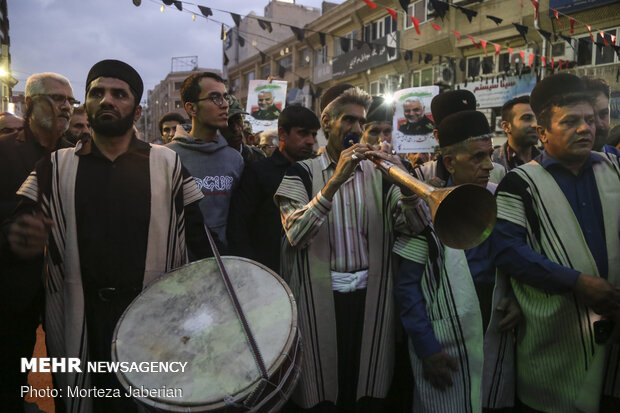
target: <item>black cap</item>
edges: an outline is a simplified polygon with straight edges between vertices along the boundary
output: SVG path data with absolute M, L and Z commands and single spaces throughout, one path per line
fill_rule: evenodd
M 376 96 L 372 98 L 372 102 L 368 110 L 367 117 L 367 123 L 376 122 L 387 122 L 392 123 L 393 117 L 393 112 L 392 105 L 385 102 L 385 99 L 382 97 Z
M 560 73 L 545 78 L 536 84 L 530 95 L 530 106 L 537 117 L 549 105 L 565 96 L 583 94 L 586 92 L 584 83 L 580 78 L 572 74 L 566 73 Z
M 446 147 L 463 141 L 472 137 L 476 137 L 489 134 L 491 133 L 488 121 L 485 115 L 479 111 L 469 110 L 454 113 L 445 117 L 438 128 L 438 139 L 440 143 L 440 147 Z
M 443 119 L 449 115 L 457 112 L 467 110 L 472 111 L 476 111 L 476 100 L 474 95 L 471 91 L 464 89 L 448 91 L 439 94 L 432 99 L 431 104 L 431 111 L 435 125 L 439 126 Z
M 136 97 L 136 103 L 140 103 L 143 92 L 143 82 L 137 71 L 132 67 L 126 63 L 118 60 L 109 59 L 98 62 L 89 71 L 86 82 L 86 94 L 88 92 L 91 82 L 100 77 L 107 77 L 120 79 L 126 82 L 134 93 Z
M 236 97 L 231 95 L 231 101 L 232 101 L 229 105 L 228 112 L 228 116 L 229 120 L 232 116 L 239 114 L 243 114 L 247 115 L 249 113 L 245 112 Z
M 353 85 L 341 83 L 333 86 L 326 90 L 321 97 L 320 106 L 321 114 L 327 105 L 328 105 L 345 91 L 354 87 Z

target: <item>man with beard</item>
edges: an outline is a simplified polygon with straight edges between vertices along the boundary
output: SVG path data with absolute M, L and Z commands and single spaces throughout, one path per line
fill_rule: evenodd
M 608 138 L 610 130 L 610 87 L 604 79 L 592 77 L 583 77 L 582 80 L 584 82 L 586 89 L 590 93 L 591 101 L 594 111 L 596 131 L 593 149 L 595 151 L 602 151 L 604 145 L 609 143 Z
M 14 130 L 0 138 L 0 223 L 8 218 L 17 206 L 19 198 L 15 193 L 38 161 L 54 150 L 72 146 L 61 138 L 68 127 L 73 108 L 80 104 L 73 97 L 73 91 L 69 82 L 65 77 L 55 73 L 39 73 L 28 77 L 25 88 L 26 117 L 22 122 L 10 121 L 5 125 Z M 0 314 L 3 334 L 0 343 L 0 405 L 8 411 L 23 412 L 23 401 L 19 392 L 21 385 L 26 385 L 27 375 L 20 372 L 19 361 L 21 357 L 31 357 L 36 339 L 36 329 L 40 322 L 43 298 L 43 284 L 41 278 L 42 258 L 22 259 L 9 254 L 6 236 L 3 232 L 0 242 L 0 262 L 2 262 L 2 293 L 0 299 Z M 30 220 L 35 218 L 25 217 Z
M 79 140 L 84 139 L 90 139 L 90 126 L 87 117 L 85 107 L 82 105 L 74 110 L 70 120 L 69 128 L 65 134 L 65 139 L 75 145 Z
M 433 132 L 435 126 L 431 120 L 425 115 L 425 107 L 419 98 L 408 98 L 403 103 L 403 110 L 406 122 L 399 126 L 399 131 L 407 135 L 425 135 Z
M 273 105 L 273 92 L 267 90 L 263 90 L 258 93 L 258 109 L 254 110 L 251 115 L 258 120 L 274 120 L 278 118 L 280 111 L 277 106 Z
M 348 141 L 360 139 L 371 97 L 356 87 L 343 92 L 322 111 L 321 123 L 328 140 L 327 148 L 320 156 L 293 164 L 287 171 L 275 195 L 287 239 L 282 248 L 282 273 L 288 276 L 297 301 L 304 353 L 299 384 L 286 411 L 343 412 L 355 411 L 376 413 L 390 411 L 385 400 L 392 380 L 393 370 L 395 329 L 392 290 L 392 243 L 396 232 L 418 233 L 429 223 L 425 215 L 419 215 L 420 200 L 416 197 L 402 197 L 400 188 L 385 181 L 372 162 L 365 160 L 368 154 L 397 163 L 398 157 L 374 150 L 364 144 L 347 145 Z
M 536 118 L 529 103 L 529 96 L 521 96 L 513 99 L 506 102 L 501 109 L 502 119 L 501 125 L 508 139 L 501 147 L 496 149 L 493 154 L 493 162 L 499 163 L 505 167 L 507 171 L 525 163 L 538 156 L 539 152 L 535 145 L 538 143 L 538 135 L 536 131 Z
M 94 65 L 88 74 L 86 84 L 86 109 L 93 132 L 92 139 L 73 148 L 59 150 L 35 169 L 17 192 L 23 199 L 15 219 L 8 227 L 8 240 L 13 254 L 20 257 L 38 256 L 45 249 L 46 270 L 46 318 L 48 354 L 52 357 L 80 357 L 82 372 L 54 373 L 55 387 L 61 389 L 78 384 L 82 389 L 90 386 L 106 389 L 122 388 L 113 373 L 89 374 L 85 367 L 88 361 L 110 361 L 112 336 L 116 324 L 125 309 L 147 284 L 162 274 L 187 262 L 187 248 L 192 256 L 203 257 L 210 254 L 197 202 L 203 197 L 193 179 L 182 167 L 178 156 L 167 148 L 138 141 L 133 130 L 134 122 L 140 117 L 143 83 L 138 73 L 126 63 L 115 60 L 104 60 Z M 138 410 L 130 398 L 73 398 L 64 393 L 56 401 L 59 410 L 74 412 L 133 412 Z
M 246 165 L 239 186 L 234 192 L 228 219 L 227 235 L 231 254 L 253 259 L 266 265 L 280 275 L 280 244 L 282 229 L 279 210 L 272 200 L 287 168 L 293 163 L 312 157 L 317 132 L 320 127 L 319 120 L 313 112 L 303 106 L 287 106 L 280 114 L 278 121 L 278 134 L 280 141 L 279 150 L 277 147 L 271 156 Z

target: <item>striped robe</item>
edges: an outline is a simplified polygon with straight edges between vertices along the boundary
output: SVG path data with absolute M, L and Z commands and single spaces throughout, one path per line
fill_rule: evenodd
M 338 395 L 338 370 L 335 315 L 330 267 L 329 226 L 325 222 L 307 248 L 293 248 L 287 239 L 283 238 L 281 260 L 282 276 L 288 280 L 297 301 L 300 331 L 304 350 L 300 380 L 292 398 L 300 407 L 309 408 L 322 401 L 331 401 L 336 403 Z M 392 380 L 394 353 L 394 338 L 396 322 L 392 290 L 393 286 L 391 257 L 395 219 L 393 215 L 401 195 L 398 187 L 387 184 L 371 162 L 362 160 L 360 166 L 364 175 L 364 187 L 365 205 L 369 222 L 368 228 L 369 270 L 357 391 L 357 399 L 366 396 L 385 398 Z M 324 187 L 328 179 L 324 171 L 325 165 L 322 157 L 296 163 L 287 172 L 275 196 L 294 199 L 305 205 Z M 427 222 L 422 218 L 414 232 L 424 227 Z
M 573 293 L 552 295 L 512 279 L 512 285 L 524 315 L 524 325 L 517 343 L 517 387 L 519 400 L 533 408 L 553 413 L 584 412 L 597 412 L 602 388 L 605 394 L 618 396 L 620 392 L 618 346 L 599 345 L 594 342 L 593 323 L 601 317 L 577 300 Z M 533 161 L 512 170 L 507 176 L 497 196 L 498 217 L 526 228 L 527 242 L 532 249 L 559 264 L 598 277 L 598 270 L 572 209 L 553 177 L 539 164 Z M 613 285 L 620 286 L 620 169 L 617 155 L 597 153 L 604 160 L 593 165 L 594 173 L 602 206 L 608 257 L 608 279 Z
M 75 208 L 75 186 L 79 160 L 77 153 L 82 147 L 79 143 L 77 147 L 59 150 L 51 154 L 51 183 L 41 182 L 43 175 L 32 172 L 17 193 L 40 203 L 44 214 L 53 219 L 54 223 L 45 256 L 46 266 L 46 308 L 45 317 L 47 350 L 50 357 L 77 357 L 81 359 L 82 373 L 55 373 L 55 385 L 64 391 L 68 386 L 86 389 L 91 386 L 86 367 L 88 356 L 88 343 L 80 265 Z M 164 147 L 152 145 L 149 154 L 151 186 L 151 211 L 143 287 L 162 274 L 187 262 L 184 227 L 184 206 L 201 199 L 202 195 L 191 176 L 183 181 L 181 161 L 176 153 Z M 68 413 L 92 412 L 91 398 L 68 398 L 65 393 L 64 401 Z M 51 192 L 46 189 L 51 184 Z

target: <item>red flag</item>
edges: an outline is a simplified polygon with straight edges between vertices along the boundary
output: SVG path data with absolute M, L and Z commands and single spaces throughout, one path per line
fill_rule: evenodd
M 388 11 L 395 21 L 397 21 L 397 14 L 395 10 L 390 8 L 386 7 L 387 12 Z
M 438 25 L 434 23 L 431 23 L 431 25 L 436 31 L 440 31 L 441 29 L 442 28 Z
M 591 27 L 590 25 L 586 25 L 587 28 L 589 32 L 591 39 L 591 41 L 594 43 L 595 42 L 594 37 L 591 31 Z
M 509 47 L 506 48 L 509 50 L 510 55 L 511 59 L 513 54 L 513 49 Z
M 600 36 L 602 37 L 603 41 L 606 46 L 610 46 L 607 40 L 606 41 L 606 37 L 604 31 L 600 30 L 602 31 L 599 31 Z
M 535 55 L 536 54 L 530 53 L 529 56 L 529 67 L 531 68 L 534 61 Z
M 551 61 L 551 68 L 554 69 L 555 67 L 554 59 L 552 56 Z
M 479 42 L 482 46 L 485 52 L 485 55 L 487 55 L 486 47 L 487 45 L 487 41 L 485 40 L 480 40 Z
M 559 59 L 559 67 L 558 65 L 559 70 L 562 70 L 562 66 L 563 60 L 561 59 Z
M 369 0 L 363 0 L 371 9 L 375 9 L 377 7 L 375 3 Z
M 500 54 L 501 46 L 498 44 L 494 44 L 495 50 L 495 55 L 499 55 Z
M 613 44 L 615 47 L 616 41 L 616 37 L 615 35 L 611 35 L 612 46 Z
M 521 58 L 521 61 L 524 62 L 525 62 L 525 53 L 524 51 L 520 51 L 519 53 Z
M 570 27 L 570 35 L 573 35 L 574 33 L 574 28 L 575 20 L 571 17 L 569 17 Z
M 545 68 L 547 65 L 546 60 L 546 56 L 541 56 L 542 63 Z
M 412 16 L 409 18 L 411 19 L 413 24 L 414 24 L 415 29 L 418 35 L 422 35 L 421 34 L 419 27 L 420 21 L 419 19 Z
M 559 26 L 562 27 L 562 25 L 559 19 L 559 14 L 557 10 L 551 9 L 550 9 L 553 13 L 557 21 Z
M 535 0 L 531 0 L 531 2 L 533 5 L 535 9 L 535 20 L 538 20 L 539 8 L 539 2 Z
M 481 47 L 471 35 L 467 35 L 467 36 L 472 42 L 475 46 L 475 47 L 479 49 Z
M 460 36 L 461 36 L 459 32 L 452 30 L 452 34 L 453 32 L 456 36 L 458 40 L 458 44 L 460 44 L 461 40 Z

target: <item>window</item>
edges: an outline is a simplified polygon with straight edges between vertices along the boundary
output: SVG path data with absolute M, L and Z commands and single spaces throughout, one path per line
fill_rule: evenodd
M 470 77 L 474 77 L 479 75 L 480 73 L 480 57 L 475 57 L 467 59 L 467 76 Z
M 337 56 L 352 50 L 353 48 L 353 39 L 357 39 L 357 34 L 358 34 L 357 30 L 353 30 L 353 31 L 346 34 L 342 36 L 334 38 L 334 56 Z M 351 39 L 347 41 L 344 41 L 347 46 L 346 51 L 342 49 L 342 42 L 343 42 L 342 38 Z
M 280 65 L 286 69 L 291 69 L 292 67 L 292 55 L 288 55 L 279 60 Z
M 298 64 L 300 67 L 307 66 L 310 64 L 311 54 L 311 49 L 307 48 L 303 48 L 305 49 L 299 51 L 298 56 Z
M 183 106 L 181 106 L 181 102 L 180 100 L 176 100 L 174 104 L 175 109 L 179 109 Z
M 501 53 L 498 57 L 498 72 L 504 72 L 510 70 L 510 57 L 509 53 Z
M 495 67 L 494 56 L 487 56 L 482 59 L 482 73 L 485 74 L 489 74 L 494 72 L 495 71 Z
M 582 65 L 592 65 L 592 51 L 593 45 L 588 35 L 587 37 L 582 37 L 578 39 L 577 44 L 577 65 L 581 66 Z
M 252 71 L 248 73 L 247 76 L 248 81 L 256 79 L 255 78 L 255 73 L 256 72 Z
M 233 79 L 232 87 L 233 91 L 237 91 L 239 90 L 240 80 L 239 78 L 234 78 L 236 79 Z
M 381 38 L 397 30 L 397 23 L 391 16 L 390 14 L 364 26 L 363 39 L 365 41 L 373 41 Z
M 325 64 L 328 62 L 327 51 L 327 46 L 325 45 L 316 50 L 316 64 L 319 65 Z
M 404 25 L 405 29 L 413 28 L 414 26 L 409 16 L 414 17 L 419 19 L 421 23 L 427 21 L 426 6 L 426 0 L 419 0 L 412 3 L 408 5 L 407 15 L 405 15 Z
M 417 87 L 421 86 L 421 72 L 419 71 L 415 71 L 414 73 L 413 71 L 412 78 L 411 87 Z
M 270 64 L 268 64 L 266 65 L 261 67 L 260 70 L 261 79 L 266 79 L 269 77 L 270 73 Z
M 180 90 L 182 87 L 183 82 L 181 81 L 179 82 L 174 82 L 174 90 Z
M 370 83 L 370 95 L 373 96 L 383 95 L 385 92 L 385 84 L 382 82 L 376 81 Z
M 432 86 L 433 84 L 433 68 L 431 67 L 432 68 L 425 69 L 421 71 L 421 85 L 419 86 Z
M 594 48 L 595 58 L 595 65 L 603 64 L 614 63 L 614 51 L 612 47 L 606 46 L 601 47 L 597 46 Z M 616 34 L 616 30 L 609 30 L 605 32 L 605 38 L 604 40 L 599 31 L 596 37 L 596 42 L 602 44 L 606 42 L 611 45 L 612 43 L 611 36 Z
M 601 36 L 600 32 L 596 34 L 595 41 L 598 44 L 592 43 L 590 36 L 588 35 L 577 39 L 576 52 L 576 57 L 577 65 L 582 66 L 610 64 L 616 61 L 615 53 L 612 47 L 606 46 L 604 44 L 606 40 L 611 46 L 612 42 L 611 37 L 616 35 L 617 29 L 605 30 L 605 39 Z

